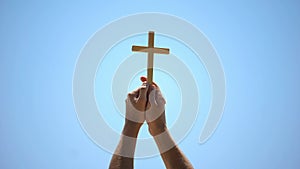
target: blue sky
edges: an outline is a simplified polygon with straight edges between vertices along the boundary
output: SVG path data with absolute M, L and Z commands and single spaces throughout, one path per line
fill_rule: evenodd
M 0 124 L 0 168 L 7 169 L 15 169 L 26 168 L 34 169 L 85 168 L 107 168 L 111 155 L 100 148 L 90 140 L 81 128 L 76 116 L 72 95 L 72 79 L 77 57 L 81 49 L 92 34 L 108 23 L 121 17 L 141 12 L 162 12 L 178 16 L 197 26 L 209 39 L 215 47 L 223 64 L 226 80 L 227 95 L 224 114 L 220 124 L 213 136 L 203 145 L 198 145 L 199 128 L 195 127 L 184 141 L 179 145 L 196 168 L 265 169 L 298 168 L 300 159 L 299 130 L 300 109 L 299 105 L 300 89 L 300 66 L 300 19 L 299 2 L 290 0 L 284 1 L 213 1 L 77 1 L 34 1 L 22 2 L 21 1 L 0 1 L 0 38 L 0 75 L 1 79 L 0 88 L 1 113 Z M 162 160 L 158 157 L 136 160 L 136 168 L 163 168 Z

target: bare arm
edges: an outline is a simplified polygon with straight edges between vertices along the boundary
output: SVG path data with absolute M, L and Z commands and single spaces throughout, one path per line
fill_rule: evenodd
M 192 165 L 179 148 L 175 143 L 172 138 L 169 132 L 167 130 L 162 134 L 160 135 L 161 137 L 154 136 L 154 139 L 161 153 L 161 156 L 167 169 L 193 169 L 193 167 Z
M 134 127 L 128 124 L 125 124 L 124 129 L 123 127 L 122 135 L 120 139 L 119 143 L 112 157 L 110 164 L 109 169 L 133 169 L 133 160 L 136 143 L 136 139 L 135 138 L 137 137 L 139 128 L 138 127 L 134 128 Z
M 167 169 L 193 169 L 193 167 L 189 160 L 185 156 L 182 151 L 181 151 L 173 140 L 167 128 L 165 116 L 165 101 L 158 86 L 154 82 L 154 85 L 150 86 L 149 91 L 150 91 L 146 113 L 146 121 L 147 121 L 150 134 L 153 136 L 156 143 L 161 154 L 164 163 Z
M 135 150 L 138 133 L 145 119 L 144 115 L 144 111 L 146 103 L 146 99 L 147 87 L 143 86 L 138 89 L 128 94 L 128 96 L 126 100 L 126 116 L 125 123 L 119 143 L 112 157 L 109 167 L 109 169 L 133 169 L 134 167 L 134 152 Z

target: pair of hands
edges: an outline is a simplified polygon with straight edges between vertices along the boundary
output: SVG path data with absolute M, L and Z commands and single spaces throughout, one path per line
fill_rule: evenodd
M 165 106 L 166 102 L 162 95 L 162 94 L 159 88 L 155 83 L 151 84 L 147 84 L 147 79 L 144 77 L 140 77 L 141 81 L 143 82 L 142 86 L 128 94 L 126 101 L 126 117 L 124 129 L 122 134 L 133 137 L 137 137 L 138 131 L 145 121 L 147 122 L 149 131 L 152 136 L 155 136 L 167 130 L 165 116 Z
M 134 153 L 137 139 L 136 139 L 140 128 L 146 120 L 148 125 L 149 133 L 153 136 L 162 158 L 167 169 L 173 169 L 177 168 L 184 169 L 193 169 L 193 166 L 176 145 L 171 136 L 167 130 L 165 116 L 165 105 L 166 103 L 163 97 L 159 88 L 155 83 L 151 84 L 147 84 L 147 80 L 145 77 L 141 77 L 141 80 L 144 84 L 136 90 L 128 94 L 126 101 L 126 118 L 124 127 L 122 132 L 123 134 L 112 158 L 110 164 L 109 169 L 133 169 L 134 165 L 133 166 Z

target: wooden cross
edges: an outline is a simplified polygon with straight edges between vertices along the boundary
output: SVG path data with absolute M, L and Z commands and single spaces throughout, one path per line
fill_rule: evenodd
M 132 47 L 132 51 L 135 52 L 144 52 L 148 53 L 147 70 L 147 82 L 148 84 L 152 84 L 153 80 L 153 69 L 154 57 L 154 53 L 159 54 L 169 54 L 169 49 L 167 48 L 158 48 L 154 47 L 154 33 L 153 31 L 149 31 L 148 36 L 148 46 L 137 46 L 133 45 Z

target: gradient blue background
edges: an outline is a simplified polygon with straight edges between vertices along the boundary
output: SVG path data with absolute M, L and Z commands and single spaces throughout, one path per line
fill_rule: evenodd
M 205 33 L 214 45 L 218 52 L 223 64 L 227 82 L 227 99 L 223 118 L 213 137 L 206 144 L 200 145 L 197 142 L 199 130 L 193 130 L 180 146 L 196 168 L 214 169 L 218 168 L 233 169 L 280 169 L 284 168 L 293 169 L 300 168 L 300 122 L 300 108 L 299 104 L 300 94 L 300 69 L 299 65 L 300 61 L 300 2 L 290 0 L 284 1 L 229 1 L 223 2 L 213 1 L 102 1 L 87 2 L 61 1 L 42 2 L 38 1 L 0 1 L 0 64 L 0 94 L 1 109 L 0 126 L 0 169 L 19 169 L 23 168 L 36 169 L 56 169 L 107 168 L 111 155 L 96 146 L 86 135 L 78 122 L 72 101 L 72 78 L 77 56 L 87 40 L 94 32 L 109 22 L 123 16 L 140 12 L 165 12 L 181 17 L 192 23 Z M 136 160 L 136 168 L 163 168 L 160 158 L 156 158 Z

